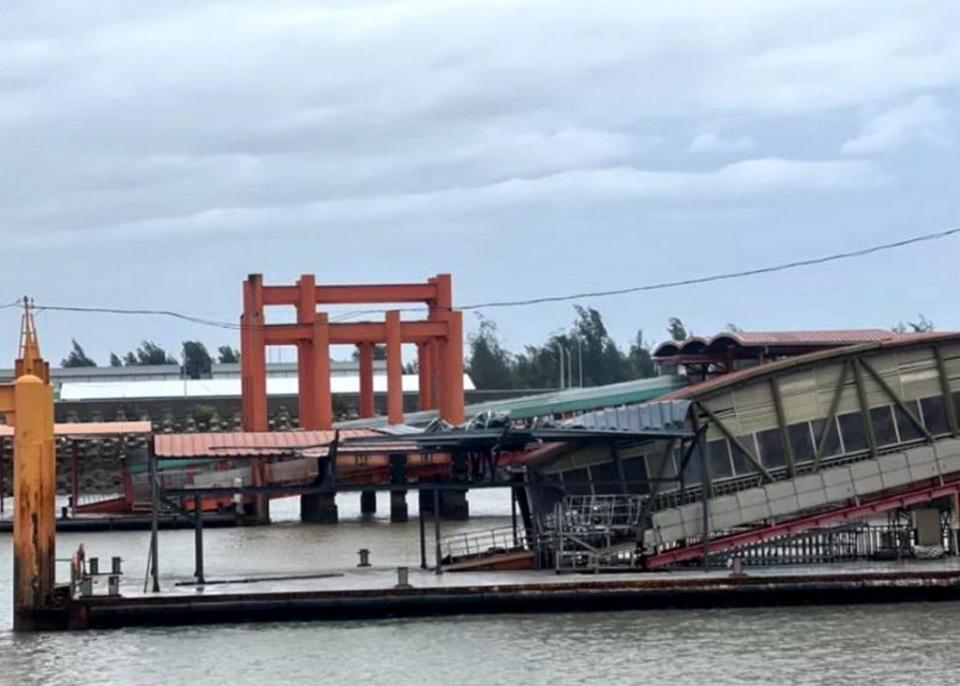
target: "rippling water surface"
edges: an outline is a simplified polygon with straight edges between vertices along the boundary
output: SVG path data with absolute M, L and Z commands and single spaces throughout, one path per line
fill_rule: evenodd
M 533 616 L 461 617 L 394 621 L 216 626 L 14 636 L 10 630 L 10 536 L 0 536 L 0 684 L 221 684 L 225 685 L 306 683 L 329 684 L 455 685 L 604 683 L 609 684 L 953 684 L 960 673 L 960 604 L 662 612 Z M 372 549 L 375 562 L 416 564 L 418 547 L 415 522 L 401 527 L 379 521 L 346 523 L 336 527 L 289 525 L 206 532 L 208 576 L 275 572 L 310 572 L 349 564 L 360 546 Z M 83 540 L 91 554 L 124 556 L 129 584 L 141 584 L 148 537 L 146 533 L 59 535 L 58 544 L 63 557 Z M 163 532 L 161 552 L 164 585 L 190 576 L 193 562 L 192 532 Z M 470 495 L 474 514 L 502 515 L 504 505 L 491 494 Z M 477 517 L 468 526 L 483 528 L 501 524 L 506 520 Z M 277 507 L 279 517 L 295 516 L 296 503 Z M 348 518 L 356 512 L 344 497 L 341 512 Z

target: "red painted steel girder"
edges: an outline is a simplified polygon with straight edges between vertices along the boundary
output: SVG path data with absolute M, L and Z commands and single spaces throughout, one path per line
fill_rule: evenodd
M 420 284 L 376 284 L 354 285 L 320 285 L 315 288 L 315 304 L 333 305 L 338 304 L 355 304 L 436 303 L 438 299 L 438 288 L 436 283 L 424 283 Z M 263 298 L 265 306 L 285 305 L 296 306 L 300 301 L 300 286 L 263 286 Z
M 846 506 L 825 512 L 779 523 L 757 530 L 711 540 L 708 547 L 710 553 L 721 553 L 753 544 L 761 543 L 787 535 L 799 534 L 812 529 L 852 521 L 953 495 L 960 495 L 960 474 L 947 482 L 882 497 L 856 505 Z M 652 556 L 646 559 L 646 569 L 656 569 L 679 563 L 703 558 L 703 544 L 698 544 Z
M 387 342 L 387 328 L 385 322 L 360 322 L 356 323 L 329 323 L 329 345 L 371 343 L 382 344 Z M 312 339 L 313 333 L 313 325 L 292 324 L 272 324 L 263 327 L 265 341 L 267 345 L 295 345 L 300 342 Z M 448 327 L 446 321 L 412 321 L 401 323 L 401 338 L 404 343 L 417 343 L 448 336 Z

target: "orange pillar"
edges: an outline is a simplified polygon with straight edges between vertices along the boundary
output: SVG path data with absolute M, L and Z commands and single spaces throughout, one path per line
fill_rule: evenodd
M 428 341 L 428 348 L 430 360 L 431 382 L 431 409 L 439 409 L 441 405 L 441 373 L 442 367 L 440 354 L 441 350 L 440 340 L 435 339 Z
M 55 516 L 56 470 L 54 440 L 53 389 L 36 376 L 26 375 L 17 379 L 14 386 L 15 447 L 14 452 L 14 496 L 16 509 L 14 519 L 14 630 L 29 630 L 38 629 L 38 615 L 47 605 L 55 585 Z
M 298 356 L 298 403 L 301 428 L 309 430 L 321 429 L 318 406 L 317 371 L 315 367 L 315 353 L 314 336 L 307 340 L 301 341 L 297 344 Z M 313 327 L 316 320 L 316 294 L 315 277 L 311 275 L 303 275 L 298 283 L 299 295 L 297 306 L 297 321 L 298 325 Z
M 313 359 L 312 366 L 314 377 L 313 389 L 315 393 L 314 400 L 314 409 L 316 413 L 317 428 L 321 430 L 329 430 L 333 428 L 333 409 L 332 405 L 329 325 L 327 313 L 316 313 L 312 341 L 312 347 Z
M 444 394 L 446 401 L 444 419 L 448 422 L 455 425 L 462 424 L 464 420 L 464 390 L 463 377 L 464 371 L 463 348 L 463 319 L 462 312 L 452 310 L 447 317 L 447 340 L 444 347 L 445 351 Z
M 420 410 L 428 410 L 433 408 L 433 380 L 432 357 L 429 342 L 422 342 L 417 344 L 418 360 L 419 389 L 418 392 Z
M 244 312 L 243 325 L 246 336 L 242 336 L 241 344 L 246 341 L 247 350 L 242 350 L 242 354 L 248 394 L 244 396 L 244 409 L 245 431 L 266 431 L 268 427 L 268 417 L 266 379 L 266 360 L 265 327 L 262 275 L 250 275 L 244 287 Z
M 375 409 L 374 400 L 373 371 L 374 345 L 370 343 L 362 343 L 358 345 L 359 373 L 359 413 L 361 418 L 369 418 L 374 416 Z
M 402 360 L 402 338 L 400 314 L 398 311 L 388 311 L 386 315 L 387 386 L 387 398 L 388 420 L 390 424 L 402 424 L 404 420 L 402 379 L 403 375 Z

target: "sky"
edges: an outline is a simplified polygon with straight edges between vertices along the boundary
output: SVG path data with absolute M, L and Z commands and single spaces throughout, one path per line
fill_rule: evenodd
M 306 272 L 327 283 L 420 281 L 436 273 L 453 273 L 456 303 L 467 304 L 620 288 L 816 257 L 960 226 L 960 40 L 960 4 L 952 0 L 715 0 L 582 2 L 482 0 L 252 1 L 3 0 L 0 11 L 0 305 L 29 294 L 40 305 L 170 309 L 218 320 L 237 321 L 245 275 L 262 272 L 267 283 L 291 283 Z M 615 340 L 626 346 L 640 329 L 649 342 L 665 339 L 667 318 L 678 315 L 697 334 L 713 334 L 733 323 L 746 330 L 888 327 L 922 313 L 942 329 L 960 329 L 960 237 L 858 260 L 705 286 L 580 301 L 601 311 Z M 158 318 L 48 313 L 39 313 L 40 340 L 48 358 L 59 362 L 74 337 L 101 363 L 148 338 L 175 350 L 184 339 L 239 346 L 236 332 Z M 516 350 L 570 325 L 572 303 L 480 312 L 496 322 L 505 345 Z M 0 309 L 0 367 L 16 353 L 18 314 Z

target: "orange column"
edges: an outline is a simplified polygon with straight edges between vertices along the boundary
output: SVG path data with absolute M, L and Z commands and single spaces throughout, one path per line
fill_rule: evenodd
M 314 404 L 318 430 L 331 430 L 333 423 L 329 331 L 328 313 L 317 313 L 315 317 L 312 342 L 314 383 L 313 388 L 315 393 Z
M 298 403 L 301 429 L 319 430 L 317 375 L 315 365 L 316 354 L 313 335 L 310 339 L 297 343 L 298 357 Z M 316 294 L 315 277 L 311 275 L 302 275 L 298 283 L 299 295 L 297 306 L 297 323 L 302 326 L 313 327 L 316 320 Z
M 440 341 L 436 339 L 428 341 L 428 353 L 430 358 L 431 374 L 431 409 L 439 409 L 441 405 L 441 381 L 440 377 L 442 368 L 441 358 L 440 354 L 441 350 Z
M 359 373 L 359 413 L 361 418 L 369 418 L 374 416 L 375 407 L 374 402 L 373 371 L 374 345 L 370 343 L 362 343 L 358 345 Z
M 266 376 L 266 349 L 264 328 L 265 324 L 263 309 L 263 287 L 261 275 L 250 275 L 244 289 L 244 331 L 246 335 L 241 342 L 246 341 L 247 349 L 242 351 L 244 369 L 247 376 L 246 387 L 248 393 L 244 397 L 244 407 L 245 431 L 266 431 L 268 427 Z
M 418 394 L 419 398 L 419 410 L 428 410 L 433 408 L 433 373 L 431 352 L 430 347 L 428 342 L 422 342 L 417 344 L 418 356 L 418 364 L 419 386 Z
M 400 313 L 396 311 L 388 311 L 386 315 L 387 386 L 387 398 L 388 420 L 390 424 L 403 424 L 404 418 L 402 379 L 403 375 L 402 362 L 402 339 Z
M 447 340 L 445 346 L 444 394 L 446 401 L 444 409 L 444 419 L 451 424 L 462 424 L 464 420 L 464 390 L 463 377 L 464 371 L 463 348 L 463 321 L 462 312 L 454 311 L 447 316 Z
M 36 630 L 39 614 L 49 603 L 49 597 L 55 587 L 55 516 L 56 471 L 54 437 L 53 389 L 36 376 L 26 375 L 17 379 L 14 386 L 15 447 L 14 452 L 14 493 L 15 507 L 13 544 L 14 548 L 14 630 Z

